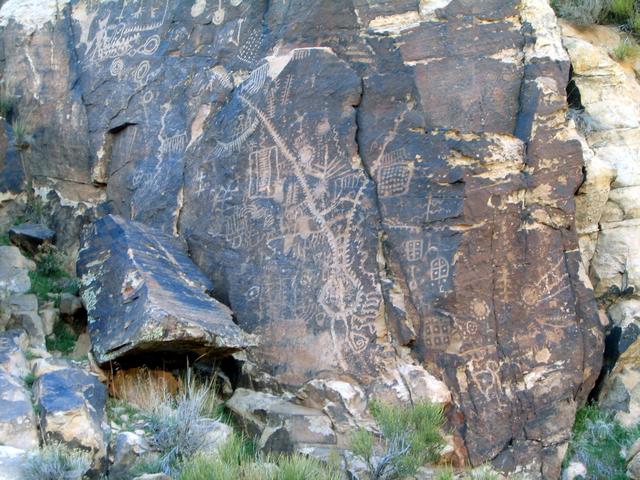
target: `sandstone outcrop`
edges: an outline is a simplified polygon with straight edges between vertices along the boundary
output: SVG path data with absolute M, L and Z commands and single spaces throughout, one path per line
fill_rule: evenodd
M 460 458 L 475 465 L 491 461 L 506 471 L 520 470 L 535 478 L 557 478 L 577 405 L 585 399 L 601 369 L 602 326 L 579 249 L 574 194 L 582 182 L 582 141 L 566 127 L 566 87 L 571 69 L 553 13 L 546 0 L 470 1 L 304 1 L 229 0 L 100 2 L 75 0 L 33 8 L 28 2 L 8 0 L 0 10 L 6 87 L 19 98 L 18 114 L 29 114 L 33 138 L 25 159 L 37 194 L 52 201 L 52 217 L 73 219 L 70 238 L 58 240 L 71 249 L 80 224 L 98 216 L 78 260 L 94 352 L 99 363 L 174 348 L 165 340 L 185 325 L 175 319 L 185 316 L 196 334 L 174 338 L 191 349 L 197 344 L 229 353 L 246 345 L 241 328 L 258 339 L 242 356 L 252 372 L 291 403 L 280 413 L 282 398 L 273 398 L 274 415 L 255 423 L 266 443 L 333 444 L 350 424 L 366 421 L 366 404 L 373 397 L 404 403 L 426 398 L 446 404 Z M 214 307 L 229 343 L 207 334 L 200 318 Z M 593 197 L 606 204 L 609 196 L 606 180 L 598 180 Z M 597 293 L 617 279 L 603 270 Z M 236 326 L 227 310 L 206 295 L 206 289 L 234 312 Z M 183 240 L 201 275 L 179 246 Z M 324 421 L 317 432 L 306 426 Z
M 640 189 L 638 166 L 640 158 L 640 88 L 633 63 L 614 61 L 613 52 L 621 40 L 620 32 L 610 27 L 594 27 L 587 30 L 563 24 L 563 42 L 572 60 L 573 74 L 569 90 L 572 95 L 573 118 L 583 138 L 585 157 L 585 181 L 578 192 L 576 225 L 579 234 L 584 265 L 588 268 L 595 292 L 610 322 L 608 329 L 608 369 L 614 369 L 605 376 L 600 397 L 600 406 L 614 413 L 624 426 L 631 426 L 639 422 L 640 394 L 640 377 L 638 371 L 638 339 L 640 332 L 640 300 L 638 289 L 640 285 L 640 212 L 637 207 Z
M 251 342 L 233 322 L 230 310 L 206 294 L 213 286 L 183 251 L 177 240 L 155 229 L 110 215 L 102 218 L 93 224 L 85 237 L 78 261 L 78 272 L 82 282 L 82 294 L 89 315 L 88 326 L 94 357 L 101 364 L 128 356 L 170 352 L 176 354 L 195 352 L 202 353 L 227 354 L 246 347 Z

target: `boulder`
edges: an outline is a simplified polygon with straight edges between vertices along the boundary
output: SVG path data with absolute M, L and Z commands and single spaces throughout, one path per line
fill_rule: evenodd
M 82 281 L 82 295 L 89 314 L 88 327 L 95 359 L 102 364 L 129 356 L 149 354 L 156 358 L 163 353 L 183 354 L 190 353 L 225 355 L 249 346 L 249 340 L 242 330 L 233 323 L 230 310 L 207 294 L 212 288 L 211 283 L 192 262 L 176 239 L 153 228 L 112 215 L 108 215 L 96 221 L 86 234 L 78 261 L 78 273 Z
M 143 456 L 148 453 L 151 449 L 146 439 L 142 436 L 132 432 L 120 432 L 115 437 L 111 451 L 111 465 L 109 469 L 109 478 L 118 479 L 126 479 L 130 478 L 129 472 L 132 466 Z
M 31 399 L 30 391 L 26 389 L 24 383 L 4 371 L 0 371 L 0 444 L 26 450 L 37 448 L 39 444 L 36 419 Z
M 108 438 L 109 434 L 106 416 L 107 389 L 95 376 L 80 368 L 68 367 L 44 373 L 38 377 L 34 385 L 34 397 L 39 409 L 41 435 L 45 438 L 62 442 L 73 448 L 80 448 L 90 452 L 92 460 L 92 469 L 97 472 L 106 469 Z
M 26 480 L 26 476 L 25 467 L 28 454 L 23 450 L 9 446 L 0 445 L 0 480 Z
M 26 223 L 11 227 L 8 232 L 10 241 L 24 251 L 31 253 L 33 255 L 37 254 L 40 246 L 47 244 L 54 244 L 56 236 L 55 232 L 42 224 Z
M 28 292 L 31 287 L 31 283 L 27 272 L 35 270 L 35 263 L 23 256 L 18 248 L 14 246 L 0 246 L 0 297 L 4 297 L 8 294 L 18 293 L 19 294 Z
M 0 306 L 5 314 L 9 315 L 5 328 L 21 328 L 25 330 L 29 336 L 31 344 L 35 347 L 44 348 L 45 342 L 45 330 L 43 322 L 38 313 L 38 300 L 35 294 L 14 294 L 1 301 Z
M 634 428 L 640 424 L 640 339 L 636 339 L 634 343 L 620 356 L 613 369 L 606 378 L 599 396 L 598 403 L 602 409 L 612 412 L 617 420 L 624 426 L 628 428 Z
M 78 297 L 74 295 L 67 293 L 62 293 L 60 296 L 59 307 L 60 314 L 72 316 L 78 312 L 83 309 L 82 300 Z
M 273 452 L 291 452 L 309 445 L 319 445 L 330 446 L 336 444 L 336 437 L 330 418 L 319 410 L 299 405 L 280 397 L 274 395 L 238 388 L 227 402 L 226 405 L 245 430 L 256 436 L 258 445 L 263 450 Z
M 27 360 L 23 351 L 28 347 L 29 340 L 24 330 L 11 330 L 9 331 L 0 333 L 0 370 L 4 371 L 15 378 L 24 378 L 30 371 Z
M 51 307 L 47 307 L 39 310 L 39 315 L 42 321 L 44 331 L 46 336 L 51 335 L 53 331 L 55 325 L 59 319 L 59 309 Z

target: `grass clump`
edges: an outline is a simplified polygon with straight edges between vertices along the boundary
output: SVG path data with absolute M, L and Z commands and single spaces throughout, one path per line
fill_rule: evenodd
M 234 434 L 221 447 L 217 455 L 213 456 L 200 453 L 193 456 L 182 465 L 179 480 L 335 480 L 340 480 L 344 478 L 338 468 L 329 466 L 317 459 L 299 454 L 283 455 L 270 457 L 257 455 L 249 442 L 239 435 Z
M 168 474 L 174 473 L 181 463 L 195 454 L 205 445 L 209 425 L 204 421 L 211 412 L 215 410 L 215 397 L 215 392 L 212 383 L 200 383 L 195 380 L 189 370 L 185 382 L 185 388 L 174 397 L 167 395 L 155 404 L 149 412 L 145 412 L 147 424 L 150 431 L 154 445 L 161 455 L 160 459 L 163 471 Z
M 605 19 L 608 14 L 611 0 L 553 0 L 551 4 L 558 16 L 562 17 L 581 25 L 587 25 L 599 23 Z
M 618 61 L 622 61 L 627 59 L 633 57 L 637 56 L 640 52 L 640 46 L 633 43 L 628 39 L 625 39 L 620 41 L 620 42 L 613 51 L 612 54 L 613 58 Z
M 22 120 L 17 119 L 10 123 L 13 131 L 14 139 L 14 143 L 16 147 L 22 149 L 28 147 L 30 140 L 30 131 L 28 125 Z
M 60 443 L 50 443 L 28 458 L 25 468 L 25 480 L 80 480 L 89 469 L 90 465 L 90 459 L 89 454 L 81 450 L 71 449 Z
M 370 410 L 379 427 L 382 437 L 378 443 L 372 433 L 361 429 L 355 432 L 352 438 L 351 447 L 354 453 L 364 459 L 368 466 L 371 480 L 399 478 L 415 474 L 419 467 L 437 460 L 444 443 L 441 431 L 444 421 L 443 412 L 441 406 L 426 402 L 421 402 L 411 407 L 389 405 L 378 401 L 373 401 L 370 406 Z
M 78 284 L 77 280 L 72 278 L 63 268 L 64 260 L 64 256 L 54 245 L 46 244 L 40 247 L 39 251 L 34 258 L 36 262 L 36 270 L 29 273 L 31 284 L 30 293 L 36 294 L 39 300 L 45 302 L 50 300 L 49 294 L 58 294 L 65 293 L 76 294 L 78 290 Z
M 59 351 L 64 355 L 68 355 L 74 351 L 78 336 L 69 325 L 59 320 L 54 326 L 53 334 L 46 337 L 46 347 L 48 351 Z
M 36 375 L 32 372 L 30 372 L 22 378 L 26 386 L 30 389 L 31 389 L 36 379 Z
M 12 114 L 16 104 L 17 103 L 15 97 L 7 93 L 5 89 L 0 89 L 0 115 L 6 119 L 8 119 Z
M 623 453 L 640 435 L 640 426 L 630 429 L 624 428 L 608 413 L 601 410 L 595 405 L 587 405 L 578 410 L 573 428 L 573 432 L 565 460 L 565 465 L 574 460 L 578 460 L 586 466 L 588 474 L 585 480 L 595 480 L 605 478 L 611 480 L 623 480 L 627 478 L 625 460 Z

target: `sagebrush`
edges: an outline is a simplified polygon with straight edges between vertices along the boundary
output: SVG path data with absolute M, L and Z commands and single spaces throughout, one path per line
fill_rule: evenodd
M 90 468 L 90 457 L 88 453 L 77 449 L 71 449 L 61 443 L 53 442 L 44 446 L 38 451 L 34 453 L 28 458 L 25 468 L 25 480 L 80 480 Z

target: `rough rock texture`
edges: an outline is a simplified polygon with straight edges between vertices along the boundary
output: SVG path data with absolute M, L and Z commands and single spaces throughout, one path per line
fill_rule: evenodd
M 40 224 L 28 223 L 14 226 L 9 229 L 9 237 L 12 243 L 23 250 L 36 255 L 40 246 L 46 244 L 52 244 L 55 240 L 55 232 L 44 225 Z
M 35 263 L 23 256 L 17 247 L 13 246 L 0 246 L 0 291 L 2 296 L 14 293 L 26 293 L 31 287 L 31 283 L 27 272 L 35 270 Z
M 196 351 L 200 353 L 230 353 L 248 346 L 251 342 L 233 322 L 230 310 L 206 294 L 212 287 L 210 282 L 184 252 L 177 240 L 155 229 L 108 214 L 95 222 L 85 236 L 78 262 L 78 273 L 82 282 L 82 295 L 89 315 L 88 326 L 95 359 L 102 364 L 128 356 L 150 353 L 157 355 L 162 352 L 185 353 Z
M 39 444 L 38 439 L 35 416 L 29 393 L 21 380 L 13 377 L 4 371 L 0 371 L 0 444 L 26 450 L 37 448 Z
M 67 367 L 45 373 L 38 377 L 34 386 L 34 398 L 39 408 L 40 430 L 44 438 L 62 442 L 73 448 L 81 448 L 91 453 L 93 471 L 97 472 L 106 468 L 108 437 L 109 433 L 106 418 L 106 407 L 107 391 L 105 386 L 93 375 L 80 368 L 68 366 Z
M 616 417 L 627 425 L 637 423 L 640 405 L 640 375 L 637 369 L 640 326 L 640 211 L 637 206 L 640 199 L 640 107 L 640 84 L 637 80 L 638 67 L 630 63 L 619 63 L 612 58 L 611 53 L 620 42 L 620 34 L 613 28 L 595 27 L 586 31 L 563 24 L 563 41 L 572 60 L 573 75 L 570 87 L 573 115 L 583 139 L 585 155 L 585 181 L 578 193 L 576 222 L 585 265 L 590 267 L 589 273 L 597 296 L 610 321 L 607 340 L 607 362 L 611 364 L 617 360 L 616 368 L 605 378 L 599 405 L 616 413 Z
M 26 478 L 25 471 L 25 461 L 27 457 L 27 453 L 23 450 L 13 447 L 0 445 L 0 480 L 22 480 Z
M 337 392 L 311 382 L 343 382 L 363 400 L 350 416 L 358 419 L 371 396 L 406 402 L 423 398 L 452 399 L 450 418 L 456 438 L 467 447 L 459 453 L 475 465 L 491 460 L 505 470 L 522 470 L 536 477 L 556 478 L 577 403 L 585 398 L 600 370 L 601 326 L 578 248 L 572 196 L 582 181 L 582 146 L 566 129 L 565 89 L 570 69 L 552 11 L 545 0 L 379 2 L 360 0 L 270 2 L 262 0 L 149 0 L 102 2 L 76 0 L 36 8 L 11 0 L 0 9 L 6 84 L 21 97 L 19 112 L 30 112 L 35 136 L 27 161 L 40 194 L 82 213 L 76 222 L 108 210 L 185 239 L 194 262 L 212 279 L 215 296 L 231 307 L 240 327 L 259 336 L 259 344 L 245 355 L 274 390 L 298 392 L 298 408 L 347 409 Z M 103 283 L 103 300 L 124 311 L 144 301 L 144 290 L 123 292 L 125 270 L 116 282 Z M 101 296 L 85 297 L 94 334 L 106 317 L 96 314 Z M 119 328 L 108 347 L 94 346 L 101 362 L 124 343 Z M 105 235 L 102 249 L 125 261 L 127 251 Z M 94 269 L 84 250 L 80 268 Z

